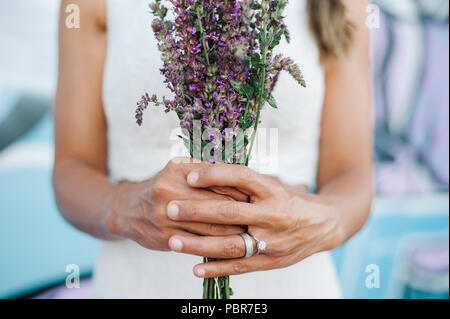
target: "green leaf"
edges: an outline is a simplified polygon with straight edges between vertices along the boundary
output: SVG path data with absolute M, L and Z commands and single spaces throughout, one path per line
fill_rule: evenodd
M 257 37 L 259 41 L 261 47 L 265 47 L 266 45 L 264 38 L 264 34 L 263 32 L 259 32 L 257 35 Z
M 250 6 L 250 8 L 254 10 L 258 10 L 262 9 L 262 8 L 261 4 L 257 3 L 251 3 Z
M 250 67 L 251 61 L 251 57 L 246 57 L 243 61 L 244 66 L 249 67 Z
M 246 83 L 245 83 L 241 86 L 244 92 L 244 95 L 248 98 L 246 99 L 251 100 L 253 98 L 254 92 L 254 88 L 250 85 Z
M 250 85 L 246 83 L 240 84 L 234 81 L 231 81 L 232 86 L 239 94 L 244 95 L 249 99 L 249 100 L 253 98 L 254 92 L 254 88 Z
M 186 148 L 189 152 L 191 157 L 193 157 L 192 142 L 191 144 L 190 140 L 180 135 L 177 136 L 182 139 Z
M 253 86 L 255 87 L 259 87 L 261 82 L 261 78 L 259 76 L 255 76 L 253 79 Z
M 277 102 L 276 101 L 274 97 L 270 92 L 266 91 L 266 94 L 265 99 L 270 106 L 276 109 L 278 108 Z
M 281 33 L 279 33 L 275 35 L 271 43 L 271 47 L 275 47 L 279 45 L 282 37 Z
M 201 63 L 206 65 L 206 63 L 204 59 L 205 58 L 203 58 L 199 56 L 197 56 L 196 59 L 197 61 L 201 62 Z
M 253 55 L 252 54 L 251 59 L 252 65 L 257 68 L 260 68 L 267 67 L 267 66 L 266 62 L 265 64 L 261 56 L 257 53 Z
M 288 29 L 286 27 L 283 32 L 283 33 L 288 44 L 290 43 L 291 39 L 291 37 Z
M 252 65 L 256 66 L 257 65 L 262 63 L 262 59 L 260 55 L 257 53 L 256 53 L 252 55 L 251 58 Z
M 236 90 L 239 94 L 243 94 L 243 90 L 240 84 L 234 81 L 231 81 L 231 84 L 234 90 Z
M 245 131 L 246 130 L 253 126 L 253 118 L 251 114 L 247 113 L 239 116 L 238 118 L 240 125 L 241 129 Z
M 215 44 L 209 49 L 208 53 L 212 53 L 215 49 L 216 48 L 216 44 Z
M 270 26 L 271 26 L 276 29 L 279 29 L 279 24 L 277 20 L 276 19 L 272 19 L 270 22 Z

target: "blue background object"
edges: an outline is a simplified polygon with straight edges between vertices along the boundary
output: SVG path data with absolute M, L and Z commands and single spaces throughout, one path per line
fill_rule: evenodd
M 46 164 L 42 159 L 38 165 L 34 165 L 33 157 L 40 146 L 45 150 L 52 145 L 48 143 L 53 137 L 50 116 L 47 116 L 31 131 L 0 156 L 0 298 L 21 295 L 58 282 L 63 282 L 67 275 L 66 266 L 70 264 L 77 264 L 82 274 L 91 272 L 92 266 L 100 246 L 99 241 L 75 229 L 63 219 L 56 208 L 51 181 L 51 154 Z M 28 148 L 30 159 L 30 167 L 25 163 L 20 164 L 14 163 L 5 165 L 5 155 L 17 153 L 26 153 Z

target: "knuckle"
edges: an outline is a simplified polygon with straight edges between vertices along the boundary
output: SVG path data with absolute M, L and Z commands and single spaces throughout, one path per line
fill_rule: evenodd
M 177 169 L 185 166 L 194 163 L 194 161 L 193 159 L 189 157 L 184 157 L 180 156 L 172 159 L 169 163 L 171 166 L 171 168 L 177 168 Z
M 177 188 L 177 186 L 169 183 L 165 181 L 159 181 L 154 184 L 154 185 L 151 192 L 151 196 L 155 199 L 159 201 L 166 199 L 171 200 L 169 199 L 177 198 L 180 192 Z
M 282 241 L 275 241 L 270 243 L 270 248 L 272 257 L 273 256 L 283 256 L 287 254 L 288 248 Z
M 164 242 L 168 244 L 169 238 L 170 240 L 170 236 L 168 232 L 164 229 L 159 229 L 158 237 L 159 241 Z
M 161 227 L 165 225 L 167 222 L 167 218 L 165 212 L 161 210 L 157 210 L 154 215 L 153 222 L 157 227 Z
M 199 173 L 202 179 L 202 180 L 209 181 L 214 181 L 218 179 L 220 175 L 220 169 L 217 164 L 215 165 L 204 167 L 198 170 Z
M 243 253 L 241 247 L 235 242 L 230 240 L 230 241 L 225 242 L 224 251 L 225 256 L 228 257 L 238 257 L 242 255 L 243 255 Z
M 167 163 L 166 168 L 170 170 L 176 167 L 176 165 L 180 163 L 181 161 L 181 159 L 177 157 L 177 158 L 172 159 Z
M 169 241 L 171 237 L 171 234 L 169 232 L 163 231 L 165 232 L 160 233 L 159 237 L 159 241 L 161 246 L 168 249 L 169 250 L 171 250 L 169 245 Z
M 195 219 L 197 216 L 197 210 L 195 204 L 185 202 L 178 204 L 179 210 L 179 217 L 180 217 L 184 219 Z M 213 227 L 212 226 L 208 226 L 209 230 L 213 231 Z
M 291 215 L 283 213 L 276 213 L 271 217 L 271 221 L 274 226 L 278 229 L 285 230 L 289 228 L 292 225 L 293 219 Z
M 244 181 L 252 181 L 255 177 L 254 171 L 247 167 L 242 167 L 244 166 L 240 167 L 239 168 L 238 178 L 239 178 Z
M 218 235 L 223 233 L 224 227 L 220 225 L 216 224 L 209 224 L 207 230 L 208 234 L 213 235 Z
M 222 209 L 221 211 L 224 218 L 231 220 L 236 220 L 240 215 L 240 210 L 239 205 L 235 202 L 231 202 L 231 201 L 227 203 L 222 205 Z
M 168 190 L 164 182 L 158 181 L 153 186 L 152 191 L 152 195 L 157 198 L 161 198 L 165 196 L 167 194 Z
M 282 219 L 280 215 L 276 211 L 273 215 L 269 216 L 268 220 L 270 221 L 270 224 L 276 228 L 278 228 L 279 224 L 282 223 Z
M 290 228 L 294 223 L 294 220 L 290 214 L 283 214 L 280 221 L 279 220 L 279 225 L 282 230 L 286 230 Z
M 233 264 L 232 269 L 234 274 L 240 274 L 248 272 L 248 267 L 242 262 L 238 261 Z
M 175 171 L 182 165 L 183 161 L 182 159 L 176 158 L 171 160 L 166 164 L 166 165 L 162 173 L 169 174 Z
M 166 166 L 167 169 L 172 171 L 173 170 L 177 170 L 182 168 L 193 163 L 194 162 L 192 158 L 186 157 L 176 157 L 172 159 L 171 159 Z
M 185 157 L 176 157 L 169 161 L 170 166 L 171 165 L 175 165 L 178 164 L 185 163 L 186 159 Z

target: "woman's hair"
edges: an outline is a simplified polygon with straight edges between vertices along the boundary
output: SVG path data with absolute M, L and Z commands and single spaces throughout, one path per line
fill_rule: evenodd
M 316 38 L 320 51 L 322 64 L 331 58 L 340 58 L 346 55 L 352 43 L 353 25 L 348 19 L 346 13 L 346 8 L 342 0 L 308 0 L 307 9 L 309 16 L 310 29 Z

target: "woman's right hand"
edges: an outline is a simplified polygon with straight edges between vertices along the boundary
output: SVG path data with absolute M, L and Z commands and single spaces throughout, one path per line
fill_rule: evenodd
M 177 234 L 187 236 L 197 235 L 220 236 L 239 234 L 244 232 L 243 228 L 236 226 L 210 224 L 191 222 L 177 222 L 170 220 L 167 216 L 167 207 L 169 202 L 173 200 L 227 200 L 248 201 L 248 196 L 232 188 L 221 188 L 215 192 L 210 190 L 192 188 L 186 183 L 186 178 L 190 171 L 211 164 L 203 163 L 194 163 L 188 158 L 178 158 L 169 162 L 163 170 L 150 180 L 140 183 L 123 182 L 117 185 L 114 205 L 107 217 L 107 226 L 110 232 L 117 237 L 131 239 L 148 249 L 164 251 L 170 250 L 168 243 L 170 237 Z

